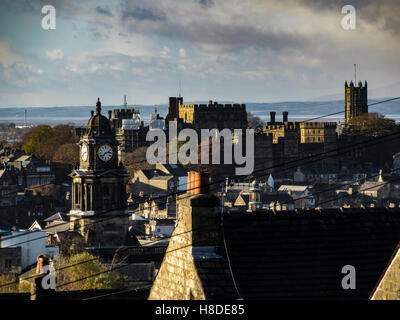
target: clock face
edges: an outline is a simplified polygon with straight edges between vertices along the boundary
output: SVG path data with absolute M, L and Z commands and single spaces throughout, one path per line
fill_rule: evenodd
M 84 162 L 85 161 L 88 159 L 88 149 L 86 144 L 83 144 L 82 148 L 81 149 L 81 158 Z
M 112 147 L 106 144 L 101 146 L 100 147 L 97 152 L 98 155 L 101 160 L 106 162 L 110 160 L 111 159 L 113 155 L 113 152 Z

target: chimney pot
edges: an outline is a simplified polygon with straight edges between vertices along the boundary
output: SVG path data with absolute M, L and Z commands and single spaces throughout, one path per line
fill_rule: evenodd
M 283 122 L 288 122 L 288 113 L 289 112 L 285 111 L 282 113 L 283 117 Z
M 270 113 L 270 121 L 271 123 L 275 123 L 275 118 L 276 112 L 272 111 Z

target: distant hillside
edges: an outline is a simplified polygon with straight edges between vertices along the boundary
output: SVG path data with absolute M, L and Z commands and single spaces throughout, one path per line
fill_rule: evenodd
M 255 115 L 264 118 L 269 118 L 269 111 L 276 111 L 277 115 L 277 119 L 280 119 L 283 111 L 289 111 L 289 120 L 291 116 L 317 116 L 342 111 L 344 110 L 344 100 L 324 101 L 312 101 L 302 102 L 300 101 L 268 103 L 258 103 L 250 102 L 246 103 L 246 109 Z M 47 120 L 53 124 L 58 122 L 63 123 L 69 121 L 82 124 L 87 122 L 90 116 L 90 111 L 95 109 L 93 106 L 67 107 L 26 107 L 28 116 L 28 121 L 32 119 L 32 123 L 36 123 L 40 121 L 45 124 Z M 11 108 L 0 108 L 0 121 L 14 121 L 22 124 L 24 118 L 24 107 L 13 107 Z M 369 107 L 371 112 L 377 112 L 386 115 L 400 115 L 400 100 L 397 100 Z M 139 105 L 135 107 L 140 110 L 142 119 L 147 122 L 151 114 L 156 107 L 158 112 L 161 116 L 165 116 L 168 110 L 167 105 L 156 105 L 149 106 Z M 102 106 L 103 114 L 107 116 L 107 111 L 116 108 L 115 106 Z M 386 97 L 381 99 L 369 99 L 370 104 L 387 99 Z

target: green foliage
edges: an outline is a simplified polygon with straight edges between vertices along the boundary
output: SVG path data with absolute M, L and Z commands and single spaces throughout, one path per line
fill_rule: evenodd
M 118 289 L 123 287 L 125 279 L 114 271 L 110 271 L 111 269 L 101 264 L 96 257 L 86 252 L 82 252 L 68 257 L 60 257 L 60 258 L 55 267 L 57 280 L 57 286 L 63 285 L 58 290 L 64 291 L 77 290 L 104 289 Z
M 46 125 L 40 125 L 35 127 L 24 135 L 22 139 L 22 148 L 26 154 L 31 154 L 39 158 L 47 160 L 53 160 L 53 157 L 59 161 L 65 161 L 64 163 L 75 164 L 73 163 L 78 157 L 78 148 L 73 147 L 70 145 L 76 143 L 78 139 L 73 132 L 73 127 L 66 125 L 60 125 L 53 127 Z
M 17 293 L 30 292 L 30 287 L 29 283 L 19 283 L 19 280 L 17 275 L 7 273 L 9 274 L 0 274 L 0 293 Z
M 399 125 L 396 125 L 395 120 L 386 118 L 382 115 L 378 113 L 367 113 L 354 118 L 349 121 L 349 125 L 344 132 L 349 135 L 358 135 L 368 137 L 378 137 L 390 134 L 400 130 Z

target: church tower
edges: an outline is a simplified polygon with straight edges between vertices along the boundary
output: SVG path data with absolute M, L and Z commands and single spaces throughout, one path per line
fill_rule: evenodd
M 367 88 L 367 82 L 366 80 L 363 87 L 361 80 L 356 87 L 352 80 L 349 86 L 346 80 L 345 85 L 345 121 L 346 125 L 352 118 L 359 116 L 363 114 L 368 113 Z
M 125 169 L 119 161 L 118 156 L 118 145 L 111 121 L 101 114 L 101 103 L 99 99 L 96 104 L 96 115 L 93 110 L 86 129 L 81 130 L 79 136 L 80 159 L 79 168 L 75 169 L 70 175 L 73 181 L 72 188 L 72 208 L 70 212 L 70 229 L 78 231 L 84 238 L 88 245 L 95 246 L 120 246 L 125 244 L 128 225 L 128 218 L 126 200 L 126 191 L 125 187 L 129 177 Z

